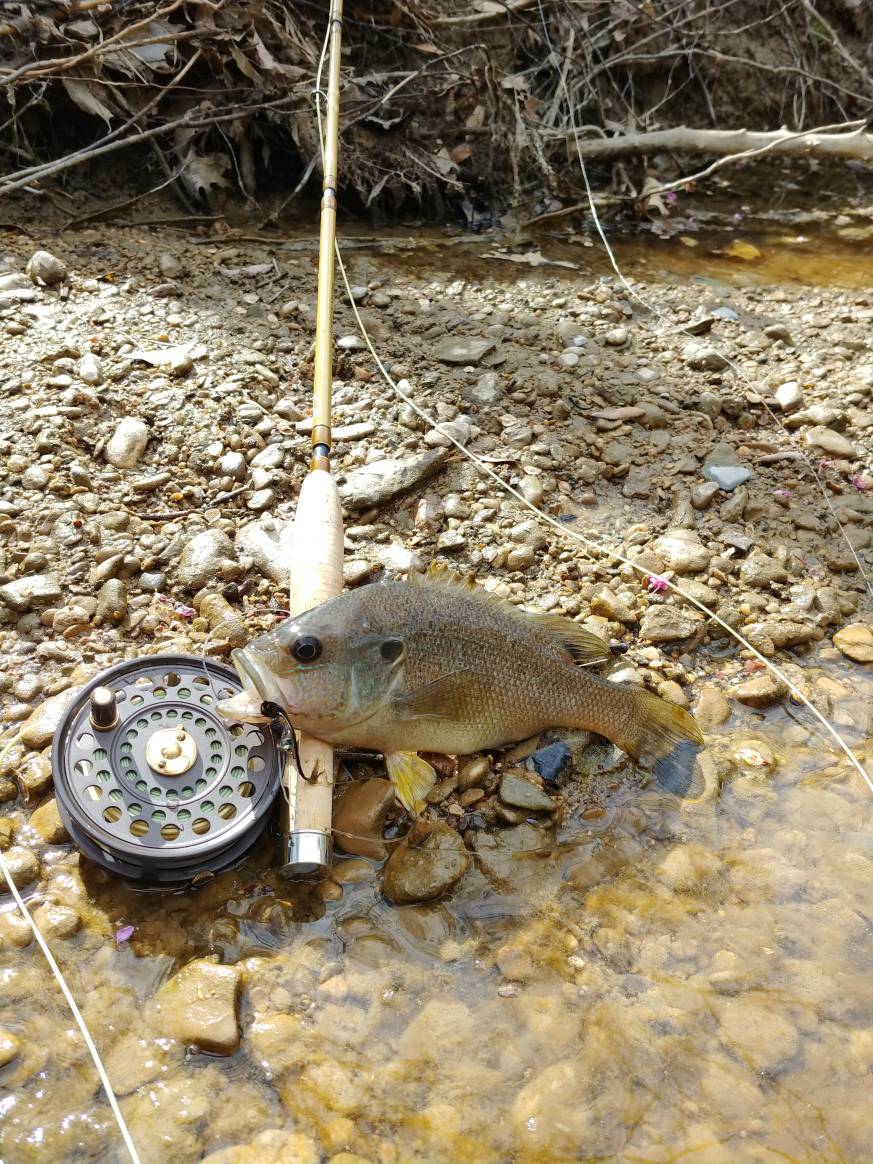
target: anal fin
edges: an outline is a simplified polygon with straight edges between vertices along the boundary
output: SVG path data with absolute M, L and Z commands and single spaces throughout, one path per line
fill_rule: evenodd
M 385 756 L 388 775 L 394 786 L 397 796 L 408 812 L 417 813 L 423 805 L 427 794 L 436 782 L 436 773 L 433 767 L 414 752 L 388 752 Z

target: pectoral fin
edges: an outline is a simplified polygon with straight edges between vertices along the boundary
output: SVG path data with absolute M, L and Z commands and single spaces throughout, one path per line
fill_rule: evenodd
M 426 796 L 435 783 L 436 773 L 432 766 L 414 752 L 388 752 L 385 756 L 388 775 L 394 786 L 397 796 L 406 809 L 413 813 L 418 812 L 423 805 Z
M 459 669 L 397 697 L 394 710 L 401 720 L 426 718 L 431 719 L 454 720 L 462 719 L 470 710 L 474 710 L 491 685 L 491 681 L 483 673 L 468 669 Z

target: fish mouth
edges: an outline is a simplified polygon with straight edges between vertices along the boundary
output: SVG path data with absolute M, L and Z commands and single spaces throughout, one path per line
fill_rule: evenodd
M 218 708 L 219 712 L 228 718 L 247 721 L 262 721 L 266 718 L 263 713 L 262 706 L 264 702 L 274 702 L 284 707 L 287 702 L 277 677 L 245 648 L 233 650 L 230 657 L 244 689 L 236 695 L 219 703 Z

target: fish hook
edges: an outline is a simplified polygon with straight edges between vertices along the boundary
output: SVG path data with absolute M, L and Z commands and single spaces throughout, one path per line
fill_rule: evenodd
M 319 777 L 316 771 L 310 777 L 304 772 L 300 756 L 295 728 L 286 711 L 277 704 L 270 701 L 264 701 L 261 706 L 261 714 L 269 718 L 270 730 L 277 748 L 286 753 L 291 752 L 298 774 L 308 782 L 314 782 Z

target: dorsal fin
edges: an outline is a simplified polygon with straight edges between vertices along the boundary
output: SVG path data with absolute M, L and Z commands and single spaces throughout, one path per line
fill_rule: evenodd
M 484 590 L 469 577 L 465 577 L 453 571 L 442 563 L 432 561 L 424 574 L 410 572 L 408 576 L 409 585 L 420 585 L 427 583 L 454 588 L 467 595 L 499 608 L 512 617 L 533 622 L 555 640 L 572 658 L 579 665 L 587 666 L 604 663 L 611 656 L 610 648 L 602 639 L 562 616 L 549 613 L 537 614 L 521 610 L 504 598 Z

